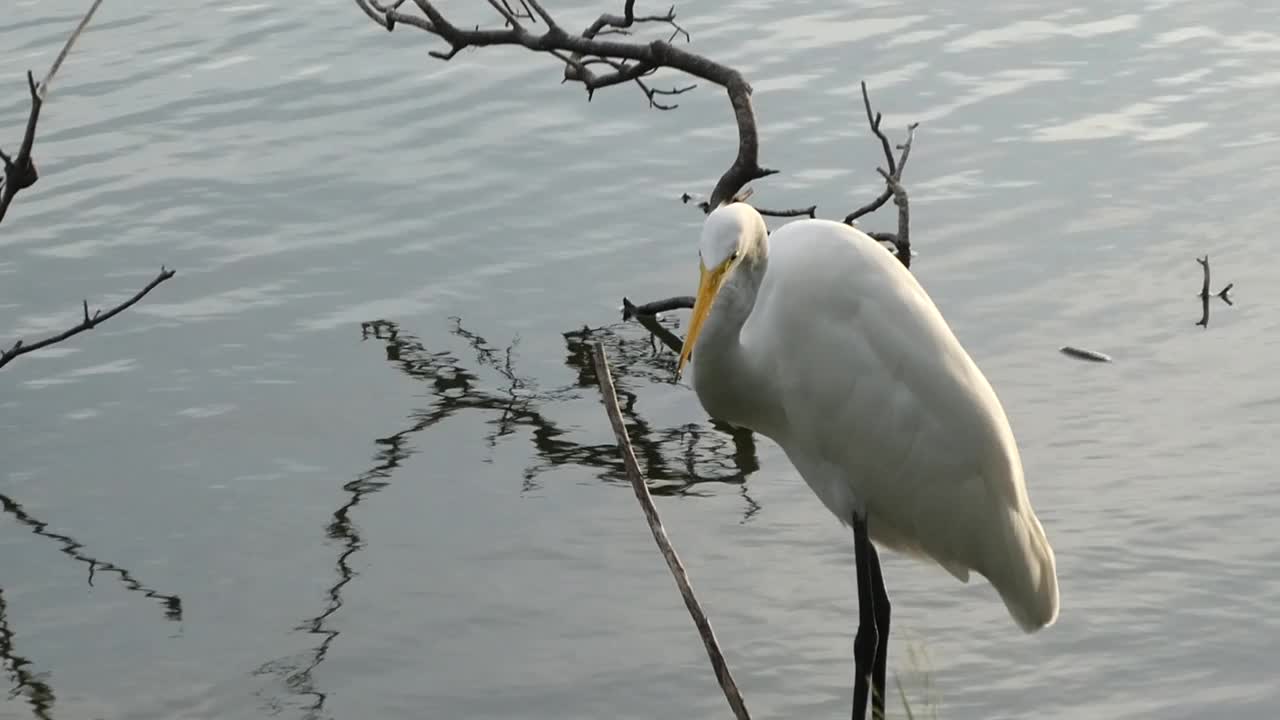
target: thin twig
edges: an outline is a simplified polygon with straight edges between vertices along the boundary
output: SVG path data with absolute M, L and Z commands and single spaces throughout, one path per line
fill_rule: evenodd
M 641 314 L 652 315 L 679 309 L 692 309 L 696 299 L 692 296 L 677 296 L 656 301 L 637 306 L 631 303 L 628 299 L 624 298 L 624 321 L 632 316 Z
M 98 309 L 91 317 L 88 311 L 87 300 L 83 302 L 83 319 L 81 323 L 58 334 L 30 344 L 19 339 L 7 350 L 0 350 L 0 368 L 18 356 L 32 352 L 66 340 L 80 333 L 91 329 L 105 322 L 134 304 L 160 284 L 174 276 L 176 271 L 162 268 L 160 273 L 149 283 L 133 296 L 105 313 Z
M 592 347 L 594 367 L 607 413 L 616 438 L 628 478 L 641 505 L 654 538 L 678 586 L 687 608 L 699 632 L 722 690 L 737 720 L 749 720 L 750 716 L 716 639 L 710 623 L 695 596 L 686 572 L 666 534 L 634 454 L 618 403 L 605 350 L 601 343 L 595 342 Z
M 4 167 L 4 177 L 0 187 L 0 222 L 2 222 L 13 199 L 17 193 L 34 185 L 40 176 L 31 155 L 39 116 L 50 85 L 56 73 L 103 0 L 94 1 L 75 29 L 68 38 L 42 82 L 36 83 L 32 72 L 28 70 L 27 77 L 31 106 L 22 143 L 16 157 L 11 157 L 0 150 L 0 159 Z
M 40 85 L 42 99 L 47 96 L 48 90 L 55 75 L 63 62 L 98 8 L 103 0 L 95 0 L 73 32 L 69 37 Z
M 657 319 L 657 314 L 671 310 L 692 308 L 695 300 L 692 296 L 679 296 L 663 300 L 657 301 L 640 306 L 636 306 L 627 298 L 623 297 L 623 321 L 635 319 L 653 335 L 663 342 L 663 344 L 677 354 L 681 351 L 683 342 L 681 338 L 670 330 L 660 324 Z
M 859 218 L 877 210 L 893 197 L 893 193 L 891 189 L 886 187 L 884 191 L 872 201 L 858 208 L 847 215 L 843 223 L 852 225 Z
M 811 218 L 816 218 L 817 205 L 813 205 L 803 208 L 781 209 L 770 209 L 752 205 L 757 212 L 764 216 L 785 217 L 794 217 L 807 216 Z M 705 212 L 709 211 L 710 203 L 708 199 L 685 191 L 681 196 L 682 203 L 687 204 L 695 200 L 695 205 Z M 744 203 L 751 193 L 749 191 L 735 196 L 735 201 Z
M 1204 258 L 1194 258 L 1203 268 L 1203 279 L 1202 288 L 1198 296 L 1202 301 L 1202 318 L 1195 324 L 1207 328 L 1209 316 L 1210 280 L 1210 267 L 1207 253 Z M 1235 305 L 1229 294 L 1235 283 L 1229 283 L 1218 292 L 1214 294 L 1229 305 Z
M 770 209 L 754 206 L 754 209 L 760 214 L 764 216 L 783 217 L 797 217 L 806 216 L 810 218 L 816 218 L 816 205 L 812 205 L 805 208 L 781 209 Z
M 865 112 L 870 128 L 880 142 L 888 170 L 878 167 L 877 171 L 886 182 L 886 188 L 876 199 L 848 214 L 843 221 L 852 226 L 858 218 L 877 210 L 892 197 L 898 210 L 898 230 L 897 234 L 872 233 L 878 240 L 890 240 L 895 245 L 895 255 L 909 269 L 911 256 L 909 227 L 910 223 L 909 198 L 901 180 L 912 146 L 915 131 L 919 123 L 908 124 L 906 141 L 897 146 L 902 155 L 895 159 L 891 145 L 881 128 L 882 114 L 872 110 L 865 80 L 861 85 Z
M 898 209 L 898 232 L 893 240 L 898 258 L 909 269 L 911 254 L 909 227 L 909 200 L 906 190 L 897 177 L 887 174 L 880 168 L 876 168 L 884 178 L 889 189 L 894 195 L 895 204 Z

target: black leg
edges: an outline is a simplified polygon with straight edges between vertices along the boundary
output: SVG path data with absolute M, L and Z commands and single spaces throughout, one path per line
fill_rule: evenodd
M 874 551 L 868 536 L 865 519 L 859 518 L 855 515 L 853 519 L 859 612 L 860 618 L 854 644 L 855 678 L 852 714 L 852 720 L 865 720 L 868 692 L 868 680 L 871 675 L 877 651 L 878 639 L 877 635 L 872 564 L 876 565 Z
M 890 604 L 884 584 L 877 552 L 873 544 L 868 541 L 867 546 L 870 562 L 870 572 L 873 585 L 873 605 L 875 613 L 875 625 L 878 639 L 874 661 L 872 677 L 872 716 L 874 720 L 882 720 L 885 716 L 885 694 L 888 641 L 890 622 Z

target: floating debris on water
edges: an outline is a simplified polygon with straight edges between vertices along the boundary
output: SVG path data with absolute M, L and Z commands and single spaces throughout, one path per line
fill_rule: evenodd
M 1065 354 L 1079 359 L 1097 362 L 1111 362 L 1113 358 L 1103 353 L 1071 346 L 1063 346 L 1059 350 Z

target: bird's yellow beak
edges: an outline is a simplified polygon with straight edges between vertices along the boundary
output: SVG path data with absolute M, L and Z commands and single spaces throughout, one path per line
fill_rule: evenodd
M 726 274 L 731 261 L 728 260 L 710 271 L 700 262 L 700 281 L 688 329 L 679 358 L 676 373 L 677 380 L 690 357 L 695 343 Z

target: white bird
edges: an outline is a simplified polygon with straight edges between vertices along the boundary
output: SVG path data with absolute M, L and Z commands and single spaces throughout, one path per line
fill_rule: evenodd
M 854 227 L 818 218 L 793 221 L 770 234 L 756 209 L 739 202 L 720 206 L 708 215 L 699 242 L 700 282 L 676 374 L 692 359 L 692 385 L 704 410 L 715 418 L 756 432 L 775 441 L 825 507 L 854 530 L 860 617 L 855 643 L 854 720 L 865 716 L 868 676 L 873 686 L 872 715 L 883 715 L 889 605 L 874 544 L 933 561 L 964 583 L 973 571 L 988 579 L 1019 626 L 1028 634 L 1054 623 L 1060 608 L 1055 556 L 1029 500 L 1015 436 L 994 390 L 914 276 L 882 245 Z

